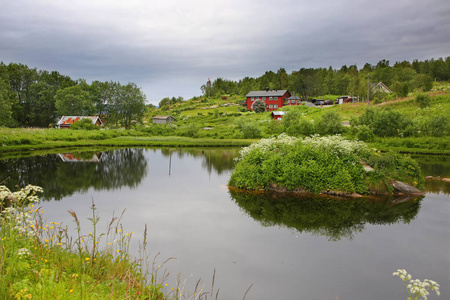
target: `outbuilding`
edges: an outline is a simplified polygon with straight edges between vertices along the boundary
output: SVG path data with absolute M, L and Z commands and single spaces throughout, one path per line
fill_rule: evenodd
M 174 117 L 170 116 L 154 116 L 152 119 L 153 123 L 156 124 L 167 124 L 175 121 Z
M 277 120 L 281 120 L 284 115 L 285 115 L 285 111 L 272 111 L 271 115 L 273 119 Z
M 301 105 L 301 100 L 297 95 L 296 97 L 295 93 L 294 91 L 293 95 L 288 98 L 287 99 L 285 105 L 290 105 L 288 106 L 297 105 Z

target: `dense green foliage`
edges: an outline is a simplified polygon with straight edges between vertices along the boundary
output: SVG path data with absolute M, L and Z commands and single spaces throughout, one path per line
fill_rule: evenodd
M 363 142 L 350 141 L 338 136 L 305 138 L 301 139 L 281 135 L 277 138 L 264 139 L 241 150 L 235 170 L 230 178 L 229 185 L 235 187 L 253 190 L 280 187 L 289 190 L 299 189 L 315 193 L 332 191 L 337 192 L 366 194 L 371 193 L 388 193 L 393 191 L 388 182 L 394 179 L 422 188 L 423 182 L 419 165 L 409 157 L 393 153 L 381 154 L 369 149 Z M 373 167 L 374 171 L 368 172 L 364 169 L 363 162 Z
M 234 81 L 218 78 L 212 83 L 211 89 L 207 89 L 206 84 L 201 87 L 202 92 L 208 96 L 207 92 L 214 96 L 226 94 L 246 95 L 251 90 L 263 90 L 267 87 L 271 89 L 286 89 L 299 95 L 305 100 L 308 98 L 326 94 L 342 95 L 346 94 L 356 96 L 361 99 L 367 97 L 367 81 L 369 73 L 371 83 L 383 82 L 400 97 L 406 97 L 410 91 L 417 89 L 424 91 L 431 90 L 433 80 L 446 81 L 450 80 L 450 57 L 421 61 L 415 60 L 411 62 L 406 61 L 396 62 L 392 67 L 389 61 L 383 59 L 374 66 L 366 62 L 362 69 L 354 65 L 348 66 L 344 65 L 338 70 L 328 68 L 302 68 L 289 74 L 281 67 L 277 72 L 269 71 L 257 78 L 246 77 L 238 81 Z M 369 99 L 374 99 L 385 96 L 376 94 L 372 91 Z
M 363 113 L 358 117 L 352 118 L 351 124 L 356 130 L 356 135 L 360 138 L 366 141 L 371 141 L 372 134 L 379 137 L 450 137 L 450 114 L 447 112 L 450 107 L 450 95 L 446 95 L 431 97 L 428 95 L 418 94 L 414 100 L 410 102 L 410 106 L 409 110 L 400 110 L 399 107 L 392 106 L 380 107 L 372 107 L 365 109 Z
M 71 125 L 70 129 L 75 130 L 97 130 L 101 129 L 95 124 L 93 124 L 91 119 L 82 119 L 72 124 Z
M 0 62 L 0 126 L 15 127 L 47 127 L 51 124 L 55 124 L 58 118 L 64 115 L 89 115 L 96 114 L 106 118 L 112 125 L 130 128 L 133 120 L 141 122 L 145 111 L 145 97 L 140 88 L 133 83 L 122 85 L 117 82 L 103 82 L 95 81 L 88 85 L 84 79 L 74 80 L 55 71 L 49 72 L 30 68 L 26 65 L 13 63 L 6 65 Z

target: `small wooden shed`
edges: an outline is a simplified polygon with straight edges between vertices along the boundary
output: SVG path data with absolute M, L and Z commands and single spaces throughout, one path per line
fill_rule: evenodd
M 285 115 L 285 111 L 272 111 L 271 115 L 273 119 L 277 120 L 281 120 L 284 115 Z
M 174 117 L 170 116 L 154 116 L 152 119 L 153 123 L 156 124 L 167 124 L 175 121 Z

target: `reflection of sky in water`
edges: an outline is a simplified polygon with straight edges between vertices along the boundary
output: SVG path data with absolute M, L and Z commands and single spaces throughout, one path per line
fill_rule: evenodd
M 215 286 L 220 289 L 219 299 L 241 299 L 249 286 L 253 286 L 245 299 L 351 299 L 404 299 L 406 291 L 402 281 L 391 274 L 398 268 L 405 268 L 417 278 L 429 278 L 441 283 L 441 300 L 450 298 L 448 268 L 450 261 L 448 254 L 450 247 L 450 198 L 442 193 L 428 193 L 421 202 L 419 214 L 408 224 L 401 222 L 388 225 L 373 225 L 366 223 L 363 231 L 355 235 L 352 240 L 346 238 L 330 242 L 326 236 L 319 236 L 280 226 L 265 227 L 253 219 L 231 199 L 226 186 L 230 173 L 229 169 L 208 172 L 203 155 L 162 155 L 160 150 L 146 150 L 142 153 L 146 163 L 145 175 L 132 190 L 125 185 L 108 190 L 87 189 L 83 194 L 76 192 L 60 201 L 42 202 L 48 221 L 61 221 L 72 227 L 74 222 L 69 218 L 68 210 L 74 209 L 82 222 L 83 231 L 88 234 L 91 230 L 86 219 L 90 214 L 89 208 L 93 199 L 101 218 L 99 230 L 103 231 L 113 212 L 117 215 L 126 209 L 122 223 L 126 232 L 135 231 L 133 246 L 142 238 L 144 223 L 148 225 L 149 249 L 153 256 L 160 252 L 159 263 L 170 257 L 177 257 L 164 266 L 171 272 L 172 283 L 180 271 L 182 278 L 187 278 L 191 291 L 199 277 L 205 281 L 205 289 L 209 290 L 214 267 L 216 271 Z

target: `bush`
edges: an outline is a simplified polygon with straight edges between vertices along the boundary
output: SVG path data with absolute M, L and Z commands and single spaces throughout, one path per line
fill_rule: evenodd
M 101 129 L 97 125 L 93 124 L 91 119 L 89 119 L 85 118 L 87 119 L 82 119 L 78 121 L 73 123 L 70 128 L 70 129 L 77 130 L 97 130 Z
M 191 124 L 183 128 L 181 134 L 182 136 L 193 137 L 197 136 L 199 129 L 199 127 L 198 126 L 194 124 Z
M 360 126 L 357 132 L 357 139 L 366 142 L 372 142 L 374 138 L 374 136 L 373 132 L 368 126 L 364 125 L 363 125 L 361 126 Z
M 299 135 L 308 136 L 316 133 L 316 127 L 314 121 L 306 118 L 301 110 L 288 110 L 282 119 L 282 124 L 286 133 L 292 136 L 301 136 Z
M 256 100 L 253 104 L 252 106 L 254 111 L 256 112 L 254 113 L 259 113 L 267 111 L 266 110 L 266 106 L 265 102 L 264 102 L 261 100 Z
M 322 114 L 322 115 L 319 120 L 317 125 L 317 129 L 318 133 L 323 134 L 337 134 L 342 132 L 343 125 L 342 124 L 342 119 L 339 113 L 335 111 L 331 111 L 329 110 Z
M 423 135 L 428 136 L 442 137 L 450 135 L 450 116 L 447 114 L 441 112 L 437 112 L 427 117 L 423 117 L 418 119 L 418 128 Z
M 257 124 L 255 122 L 247 121 L 243 119 L 238 119 L 235 123 L 238 129 L 242 134 L 243 138 L 250 139 L 257 138 L 261 138 L 261 130 Z
M 430 99 L 429 95 L 424 94 L 420 94 L 416 96 L 414 100 L 417 105 L 421 108 L 425 108 L 429 106 L 430 106 L 431 102 L 431 97 Z
M 352 126 L 355 124 L 361 125 L 365 125 L 373 131 L 376 136 L 385 137 L 390 137 L 402 135 L 406 128 L 411 125 L 412 121 L 405 116 L 389 107 L 384 109 L 376 108 L 367 108 L 363 114 L 358 118 L 357 122 L 352 122 Z

